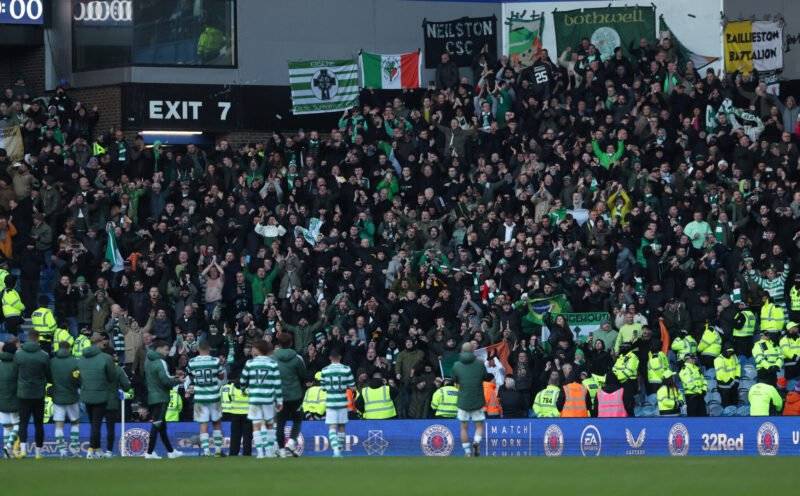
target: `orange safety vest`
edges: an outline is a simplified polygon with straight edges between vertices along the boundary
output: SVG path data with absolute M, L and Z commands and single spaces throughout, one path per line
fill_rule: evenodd
M 483 384 L 483 390 L 485 401 L 484 409 L 487 414 L 493 416 L 499 416 L 503 413 L 498 398 L 498 393 L 496 384 L 491 381 L 485 381 Z
M 564 385 L 563 389 L 565 396 L 565 401 L 561 413 L 561 417 L 575 418 L 578 417 L 589 417 L 589 413 L 586 407 L 586 400 L 587 390 L 582 384 L 575 382 Z
M 623 399 L 623 389 L 621 388 L 612 393 L 606 393 L 604 390 L 600 389 L 597 394 L 598 408 L 598 417 L 612 418 L 619 417 L 627 417 L 627 413 L 624 406 Z
M 355 394 L 353 389 L 351 388 L 347 388 L 346 390 L 347 406 L 347 410 L 350 412 L 356 412 L 355 401 Z

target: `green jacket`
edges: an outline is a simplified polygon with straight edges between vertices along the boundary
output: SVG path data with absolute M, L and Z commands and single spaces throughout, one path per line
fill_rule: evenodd
M 180 384 L 181 381 L 169 375 L 167 365 L 162 356 L 156 351 L 151 350 L 147 352 L 145 367 L 145 372 L 146 384 L 148 392 L 148 405 L 153 405 L 161 403 L 168 403 L 170 398 L 170 391 L 173 386 Z
M 483 363 L 479 362 L 474 353 L 461 352 L 458 361 L 453 365 L 452 372 L 453 379 L 459 386 L 459 392 L 457 406 L 459 409 L 467 411 L 475 411 L 483 408 L 485 404 L 483 389 L 483 381 L 486 374 L 486 370 Z
M 111 389 L 112 384 L 116 379 L 116 372 L 114 363 L 111 356 L 102 352 L 96 346 L 92 345 L 83 351 L 83 355 L 78 362 L 81 380 L 81 401 L 87 404 L 101 404 L 107 402 Z
M 125 372 L 122 368 L 115 364 L 114 366 L 116 375 L 115 380 L 110 385 L 109 394 L 107 404 L 107 409 L 115 411 L 120 410 L 120 399 L 118 395 L 118 390 L 128 391 L 132 388 L 130 381 Z
M 53 387 L 52 392 L 53 403 L 60 405 L 70 405 L 79 402 L 79 382 L 76 372 L 78 369 L 78 360 L 72 356 L 71 351 L 60 349 L 55 356 L 50 362 L 50 369 Z
M 306 367 L 301 357 L 292 349 L 277 349 L 274 353 L 273 357 L 277 362 L 281 377 L 281 383 L 284 401 L 302 400 L 304 394 L 302 385 L 306 376 Z
M 50 360 L 48 354 L 42 350 L 38 342 L 34 342 L 28 341 L 23 344 L 22 348 L 17 351 L 14 356 L 14 360 L 18 368 L 18 372 L 17 395 L 19 399 L 43 399 L 45 396 L 45 388 L 51 377 L 49 364 Z
M 316 332 L 322 328 L 323 320 L 319 320 L 306 326 L 292 325 L 283 322 L 283 327 L 287 330 L 293 333 L 294 339 L 294 349 L 299 353 L 305 353 L 309 343 L 311 343 Z
M 253 305 L 263 305 L 267 295 L 273 292 L 273 283 L 280 271 L 279 272 L 278 264 L 275 264 L 270 272 L 267 273 L 264 278 L 260 278 L 256 273 L 245 271 L 245 275 L 248 282 L 250 282 L 251 287 L 252 301 Z
M 14 355 L 6 352 L 0 352 L 0 412 L 4 412 L 9 413 L 18 411 L 17 386 L 17 366 L 14 360 Z
M 597 140 L 592 140 L 592 147 L 594 155 L 605 169 L 608 169 L 617 163 L 624 153 L 625 149 L 625 145 L 623 141 L 619 140 L 618 139 L 616 151 L 612 154 L 607 153 L 602 150 Z

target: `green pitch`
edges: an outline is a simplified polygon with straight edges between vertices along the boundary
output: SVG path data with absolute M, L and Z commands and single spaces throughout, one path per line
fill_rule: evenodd
M 564 495 L 589 494 L 593 496 L 639 494 L 643 496 L 685 494 L 711 496 L 719 494 L 758 494 L 767 486 L 770 494 L 796 494 L 798 481 L 796 474 L 797 458 L 573 458 L 475 458 L 413 458 L 276 459 L 262 460 L 237 458 L 161 460 L 125 459 L 99 460 L 0 460 L 1 492 L 8 495 L 68 495 L 91 496 L 109 495 L 242 496 L 250 494 L 319 496 L 358 495 L 465 495 L 483 494 L 496 496 L 558 494 Z

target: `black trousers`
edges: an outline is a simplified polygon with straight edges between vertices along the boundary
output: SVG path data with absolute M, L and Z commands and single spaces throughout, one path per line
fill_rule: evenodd
M 736 355 L 742 355 L 746 357 L 752 357 L 753 340 L 752 336 L 741 337 L 733 336 L 733 343 Z
M 152 454 L 154 452 L 159 434 L 167 452 L 172 452 L 173 448 L 168 437 L 167 428 L 167 423 L 165 419 L 168 403 L 158 403 L 150 406 L 151 416 L 152 420 L 149 437 L 148 454 Z
M 19 399 L 19 413 L 20 417 L 19 430 L 19 439 L 20 443 L 26 443 L 28 435 L 28 426 L 31 415 L 33 417 L 35 432 L 35 445 L 40 448 L 43 447 L 44 439 L 44 398 L 39 399 Z
M 13 317 L 8 317 L 4 320 L 6 332 L 15 335 L 13 336 L 18 336 L 21 324 L 23 323 L 23 319 L 19 316 L 11 316 Z
M 120 410 L 108 410 L 107 408 L 105 416 L 106 420 L 107 444 L 107 451 L 112 452 L 115 446 L 115 428 L 116 424 L 120 418 Z
M 628 380 L 622 383 L 623 393 L 623 401 L 626 412 L 629 417 L 634 417 L 635 400 L 635 396 L 638 391 L 638 381 L 635 379 L 631 380 Z
M 224 420 L 230 421 L 230 437 L 229 456 L 238 456 L 241 450 L 242 456 L 251 456 L 252 450 L 252 422 L 248 419 L 246 414 L 240 415 L 236 414 L 224 413 Z
M 90 438 L 90 448 L 95 449 L 99 449 L 100 445 L 102 422 L 106 414 L 106 402 L 102 402 L 104 403 L 92 404 L 87 403 L 86 406 L 91 425 Z
M 290 439 L 297 439 L 302 425 L 303 415 L 301 408 L 302 400 L 293 400 L 291 401 L 284 401 L 282 410 L 278 413 L 277 418 L 276 435 L 279 448 L 285 448 L 285 428 L 287 421 L 292 420 L 292 425 L 290 435 Z
M 725 386 L 718 383 L 718 391 L 721 397 L 721 404 L 723 408 L 730 406 L 737 406 L 739 401 L 738 388 L 738 381 L 733 381 L 729 386 Z
M 707 413 L 704 395 L 700 394 L 685 395 L 686 400 L 687 410 L 687 416 L 692 417 L 706 417 Z

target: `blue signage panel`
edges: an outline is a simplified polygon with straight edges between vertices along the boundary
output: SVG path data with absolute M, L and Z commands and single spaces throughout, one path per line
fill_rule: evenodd
M 750 418 L 702 419 L 698 418 L 614 419 L 530 419 L 489 421 L 485 438 L 482 442 L 482 455 L 487 456 L 750 456 L 800 455 L 800 417 L 762 417 Z M 462 456 L 458 421 L 418 420 L 395 420 L 391 421 L 353 421 L 348 424 L 344 452 L 346 456 Z M 300 447 L 303 456 L 328 456 L 332 455 L 327 436 L 327 428 L 322 421 L 303 422 Z M 169 434 L 174 446 L 189 455 L 197 455 L 199 451 L 199 435 L 197 423 L 168 423 Z M 123 440 L 127 456 L 141 456 L 147 450 L 149 423 L 126 424 Z M 46 425 L 45 456 L 57 456 L 52 425 Z M 88 447 L 89 425 L 84 423 L 81 427 L 81 448 L 84 453 Z M 224 422 L 225 446 L 229 445 L 229 425 Z M 120 443 L 116 442 L 115 454 L 119 454 Z M 157 452 L 164 455 L 160 443 Z M 34 439 L 30 428 L 29 443 Z
M 42 0 L 0 0 L 0 24 L 14 24 L 37 25 L 42 25 L 44 21 L 44 6 Z

